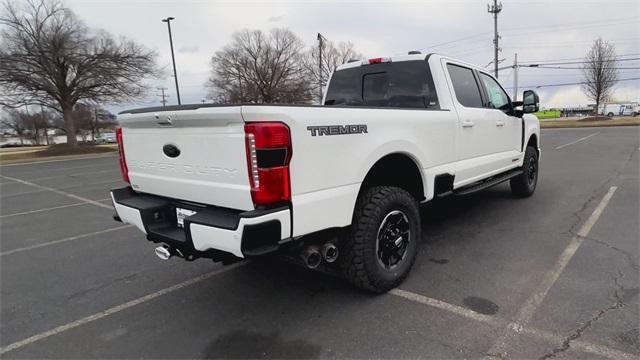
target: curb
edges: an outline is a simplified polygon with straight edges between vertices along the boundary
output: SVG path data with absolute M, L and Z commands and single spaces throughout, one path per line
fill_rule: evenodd
M 562 125 L 544 126 L 544 122 L 540 122 L 540 128 L 543 129 L 548 129 L 571 128 L 597 128 L 620 127 L 627 127 L 640 126 L 640 124 L 615 124 L 611 125 L 601 124 L 596 124 L 576 125 L 572 125 L 570 124 L 566 125 Z

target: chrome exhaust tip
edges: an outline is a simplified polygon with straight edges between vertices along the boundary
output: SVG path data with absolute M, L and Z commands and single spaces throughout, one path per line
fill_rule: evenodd
M 339 251 L 338 253 L 338 248 L 332 243 L 325 243 L 322 248 L 321 252 L 324 259 L 327 263 L 332 263 L 336 261 L 338 257 Z
M 323 258 L 317 246 L 307 246 L 300 254 L 300 255 L 305 264 L 308 268 L 313 269 L 317 268 L 320 264 Z
M 169 250 L 166 246 L 160 246 L 155 248 L 155 252 L 156 256 L 162 260 L 168 260 L 171 256 L 171 254 Z

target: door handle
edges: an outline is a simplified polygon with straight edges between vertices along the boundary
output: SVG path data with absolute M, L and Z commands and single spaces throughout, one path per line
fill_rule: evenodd
M 462 122 L 462 127 L 465 128 L 472 127 L 474 126 L 474 122 L 471 120 L 469 119 L 467 119 Z
M 496 126 L 499 127 L 501 127 L 505 125 L 505 122 L 503 120 L 499 120 L 496 122 Z

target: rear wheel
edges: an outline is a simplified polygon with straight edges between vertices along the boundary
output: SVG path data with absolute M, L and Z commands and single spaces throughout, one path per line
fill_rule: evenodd
M 381 186 L 368 189 L 361 194 L 357 203 L 350 232 L 344 240 L 342 248 L 341 266 L 343 273 L 348 280 L 358 287 L 369 291 L 381 293 L 389 290 L 401 283 L 408 274 L 415 260 L 418 244 L 421 238 L 420 233 L 421 229 L 419 211 L 417 201 L 405 190 L 394 187 Z
M 523 173 L 511 179 L 510 182 L 511 190 L 513 194 L 519 197 L 527 197 L 533 194 L 537 185 L 539 167 L 537 150 L 533 146 L 528 146 L 525 152 L 525 156 L 522 167 Z
M 614 113 L 612 112 L 610 112 L 606 115 L 609 117 L 613 117 L 614 115 Z

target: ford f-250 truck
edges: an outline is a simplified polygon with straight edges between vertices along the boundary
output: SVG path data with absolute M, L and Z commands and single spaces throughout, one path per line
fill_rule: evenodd
M 302 260 L 310 268 L 321 266 L 339 271 L 357 287 L 380 293 L 397 286 L 410 272 L 421 238 L 420 204 L 438 197 L 468 194 L 509 180 L 514 196 L 529 197 L 536 188 L 540 150 L 539 120 L 530 113 L 538 110 L 538 95 L 525 90 L 522 102 L 512 102 L 500 84 L 481 68 L 441 55 L 413 54 L 390 58 L 378 58 L 344 64 L 332 74 L 322 106 L 249 104 L 245 105 L 184 105 L 122 111 L 118 118 L 121 126 L 117 131 L 122 176 L 131 186 L 111 191 L 117 220 L 137 226 L 150 241 L 161 244 L 155 251 L 163 260 L 175 255 L 188 260 L 207 258 L 228 263 L 239 259 L 277 253 Z

